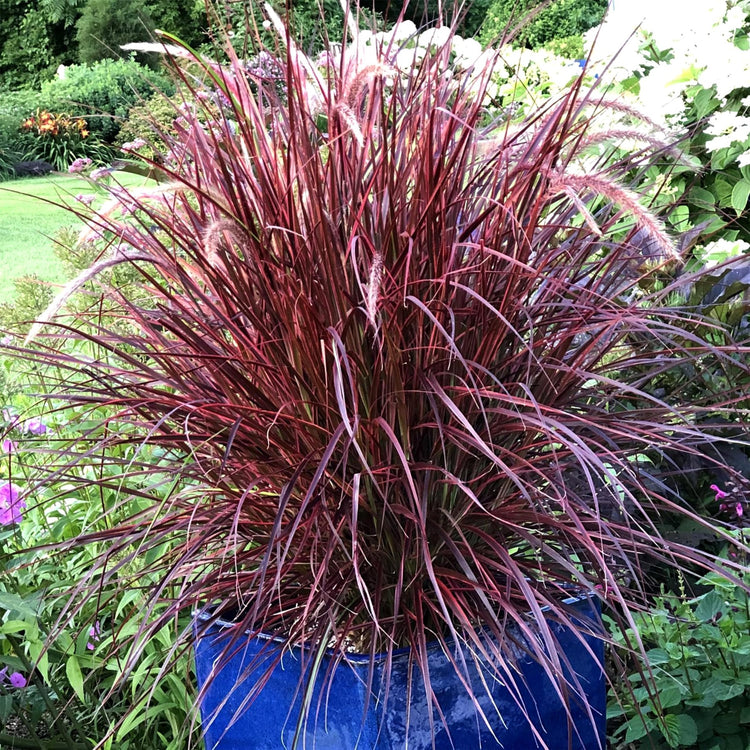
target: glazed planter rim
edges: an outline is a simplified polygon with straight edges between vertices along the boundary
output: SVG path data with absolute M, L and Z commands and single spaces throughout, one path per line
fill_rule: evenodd
M 594 592 L 582 591 L 579 595 L 567 596 L 561 600 L 561 604 L 570 605 L 588 600 L 592 602 L 592 608 L 590 613 L 576 613 L 575 619 L 584 619 L 594 625 L 601 622 L 596 605 L 598 598 Z M 331 648 L 326 648 L 325 655 L 331 657 L 339 657 L 354 663 L 368 663 L 388 658 L 388 652 L 380 651 L 373 655 L 362 653 L 358 651 L 341 651 Z M 252 634 L 250 630 L 246 629 L 244 635 L 261 640 L 275 643 L 297 649 L 298 645 L 289 645 L 287 640 L 282 636 L 262 631 Z M 234 627 L 238 623 L 220 617 L 210 621 L 210 627 L 215 627 L 224 630 Z M 212 607 L 208 606 L 203 608 L 193 610 L 192 614 L 194 619 L 206 622 L 210 620 L 210 612 Z M 389 653 L 393 656 L 407 653 L 412 650 L 413 646 L 408 645 L 394 649 Z M 439 643 L 438 639 L 432 638 L 427 641 L 427 645 Z M 485 627 L 477 627 L 477 633 L 488 632 Z M 540 609 L 543 613 L 549 611 L 550 607 L 546 605 Z M 447 637 L 447 642 L 453 641 L 453 637 Z M 515 627 L 515 623 L 508 627 Z M 205 637 L 202 633 L 198 637 Z

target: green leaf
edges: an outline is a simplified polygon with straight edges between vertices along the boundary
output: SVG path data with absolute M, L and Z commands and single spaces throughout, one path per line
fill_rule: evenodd
M 85 696 L 83 688 L 83 677 L 78 659 L 75 655 L 71 655 L 66 662 L 66 675 L 71 686 L 80 700 L 85 704 Z
M 659 701 L 662 708 L 671 708 L 679 704 L 682 700 L 682 691 L 679 685 L 673 684 L 659 691 Z
M 627 724 L 627 729 L 625 737 L 625 742 L 634 742 L 646 736 L 651 727 L 646 724 L 653 724 L 652 720 L 646 719 L 645 720 L 639 716 L 634 716 Z
M 698 206 L 705 208 L 713 208 L 716 201 L 715 196 L 709 191 L 696 185 L 690 191 L 688 195 L 689 199 Z
M 646 654 L 649 664 L 654 665 L 669 663 L 671 659 L 666 650 L 659 648 L 655 648 L 649 650 Z
M 740 215 L 744 210 L 747 204 L 748 199 L 750 196 L 750 181 L 743 179 L 736 184 L 732 190 L 731 201 L 732 208 Z
M 726 608 L 724 598 L 713 590 L 702 597 L 695 611 L 696 618 L 701 621 L 705 622 L 714 618 Z
M 714 96 L 713 88 L 710 89 L 702 88 L 696 95 L 694 99 L 694 104 L 696 112 L 696 118 L 701 119 L 717 108 L 720 103 Z
M 35 618 L 38 612 L 25 600 L 16 594 L 0 591 L 0 610 L 10 611 L 15 612 L 24 617 L 31 618 Z M 39 602 L 36 600 L 32 603 L 38 607 Z
M 676 207 L 669 213 L 669 221 L 672 226 L 679 230 L 686 230 L 690 217 L 689 207 L 683 204 Z
M 740 724 L 750 724 L 750 706 L 745 706 L 741 709 L 740 718 Z
M 740 722 L 740 716 L 739 712 L 733 712 L 731 713 L 722 713 L 714 717 L 714 730 L 717 734 L 726 735 L 736 734 L 739 730 Z
M 0 724 L 5 724 L 7 721 L 13 710 L 13 699 L 11 695 L 0 695 Z
M 661 726 L 662 732 L 670 747 L 691 746 L 696 743 L 698 734 L 696 722 L 688 714 L 668 714 L 663 717 Z

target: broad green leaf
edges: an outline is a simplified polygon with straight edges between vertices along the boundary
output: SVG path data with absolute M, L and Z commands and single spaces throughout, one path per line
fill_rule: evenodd
M 738 732 L 740 723 L 740 713 L 737 711 L 729 713 L 721 713 L 714 717 L 714 730 L 717 734 L 728 735 L 735 734 Z
M 646 735 L 651 727 L 646 725 L 653 722 L 648 719 L 643 719 L 638 716 L 634 716 L 627 724 L 627 729 L 625 737 L 625 742 L 634 742 L 646 736 Z
M 723 597 L 718 594 L 714 591 L 712 591 L 702 597 L 695 611 L 696 618 L 701 621 L 706 622 L 712 619 L 727 608 Z
M 43 642 L 37 640 L 28 643 L 28 648 L 30 659 L 44 679 L 46 683 L 49 678 L 49 660 L 48 653 Z
M 694 99 L 694 103 L 697 119 L 701 119 L 717 108 L 720 103 L 713 95 L 713 89 L 702 88 L 696 95 Z
M 713 208 L 716 201 L 715 196 L 709 191 L 696 185 L 690 191 L 688 198 L 694 203 L 699 206 L 707 208 Z
M 680 230 L 686 229 L 689 222 L 689 207 L 685 205 L 680 205 L 672 210 L 669 215 L 669 221 L 671 225 Z
M 679 740 L 680 729 L 677 715 L 672 714 L 667 714 L 661 718 L 659 727 L 668 745 L 672 748 L 678 747 L 680 743 Z
M 649 650 L 646 654 L 649 664 L 654 665 L 662 664 L 670 662 L 670 655 L 663 649 L 659 648 L 655 648 Z
M 71 655 L 66 662 L 66 675 L 71 686 L 82 703 L 85 703 L 85 696 L 83 688 L 83 677 L 78 659 L 75 655 Z
M 743 179 L 736 184 L 732 190 L 731 201 L 732 208 L 740 215 L 744 211 L 750 196 L 750 181 L 745 180 Z
M 27 631 L 29 625 L 30 624 L 23 620 L 9 620 L 0 626 L 0 632 L 4 634 L 13 634 Z
M 693 718 L 686 714 L 669 714 L 664 717 L 665 721 L 671 717 L 674 721 L 676 729 L 675 735 L 676 743 L 671 747 L 685 746 L 690 747 L 695 745 L 698 735 L 696 723 Z
M 682 699 L 682 691 L 679 685 L 673 684 L 659 691 L 659 701 L 662 708 L 671 708 L 679 704 Z

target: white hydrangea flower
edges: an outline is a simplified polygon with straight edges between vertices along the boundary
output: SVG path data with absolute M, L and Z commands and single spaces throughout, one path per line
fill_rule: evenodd
M 734 112 L 728 111 L 720 111 L 714 113 L 710 118 L 705 131 L 711 138 L 706 145 L 707 150 L 712 152 L 730 146 L 735 143 L 742 143 L 750 139 L 750 118 L 743 117 Z
M 464 70 L 475 66 L 482 54 L 483 50 L 481 45 L 476 39 L 470 38 L 463 39 L 457 36 L 452 41 L 452 51 L 455 56 L 455 65 L 457 69 Z
M 716 87 L 717 95 L 723 100 L 736 89 L 746 87 L 750 76 L 750 50 L 742 50 L 728 41 L 721 45 L 717 45 L 706 51 L 704 59 L 709 62 L 698 77 L 698 83 L 706 88 Z
M 432 46 L 441 47 L 445 45 L 451 38 L 452 34 L 451 28 L 447 26 L 440 26 L 425 31 L 420 34 L 417 39 L 417 45 L 424 47 L 428 47 Z
M 416 37 L 417 33 L 417 28 L 413 21 L 407 20 L 395 25 L 390 32 L 390 37 L 394 43 L 398 43 L 406 41 Z
M 415 66 L 419 65 L 427 54 L 427 49 L 423 47 L 406 47 L 397 51 L 393 60 L 394 66 L 403 73 L 407 74 L 411 72 Z
M 737 158 L 737 162 L 740 167 L 749 166 L 750 164 L 750 150 L 746 150 Z
M 684 112 L 684 103 L 682 94 L 690 81 L 681 80 L 684 72 L 679 65 L 673 62 L 661 63 L 653 68 L 648 75 L 640 80 L 639 104 L 644 113 L 659 123 L 665 125 L 679 117 Z
M 750 243 L 739 239 L 732 241 L 722 238 L 710 242 L 698 250 L 701 258 L 706 268 L 711 268 L 743 254 L 750 248 Z

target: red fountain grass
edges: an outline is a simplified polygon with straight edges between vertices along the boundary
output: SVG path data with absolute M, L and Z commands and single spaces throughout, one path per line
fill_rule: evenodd
M 136 660 L 140 642 L 179 612 L 213 606 L 213 617 L 232 617 L 236 634 L 271 631 L 293 644 L 377 654 L 411 644 L 416 664 L 426 671 L 426 643 L 454 638 L 490 655 L 500 680 L 511 674 L 519 638 L 524 636 L 563 694 L 577 690 L 560 677 L 565 660 L 545 617 L 570 625 L 574 615 L 561 601 L 571 589 L 601 598 L 624 624 L 647 603 L 646 581 L 655 566 L 716 570 L 720 563 L 710 554 L 662 537 L 663 517 L 683 516 L 722 532 L 720 525 L 697 517 L 670 486 L 670 454 L 695 453 L 722 418 L 745 419 L 741 393 L 706 394 L 705 404 L 652 394 L 654 381 L 693 362 L 747 371 L 737 345 L 703 339 L 706 323 L 642 290 L 644 234 L 666 263 L 675 261 L 674 245 L 661 224 L 616 177 L 625 170 L 615 163 L 592 174 L 575 167 L 589 135 L 586 111 L 601 99 L 576 81 L 567 95 L 517 128 L 490 119 L 483 102 L 488 73 L 452 77 L 447 48 L 436 48 L 406 77 L 390 68 L 387 49 L 378 65 L 361 67 L 345 54 L 321 74 L 292 45 L 284 64 L 286 86 L 255 78 L 236 57 L 225 68 L 198 59 L 206 84 L 181 74 L 195 94 L 194 110 L 181 112 L 165 189 L 152 194 L 116 193 L 128 210 L 102 212 L 90 221 L 113 253 L 137 269 L 143 293 L 126 296 L 109 289 L 114 311 L 97 322 L 83 315 L 66 324 L 46 324 L 48 343 L 22 355 L 49 366 L 44 383 L 67 405 L 107 407 L 101 451 L 86 438 L 62 450 L 45 483 L 67 475 L 66 465 L 106 462 L 108 447 L 122 442 L 136 449 L 130 474 L 179 478 L 174 490 L 108 531 L 84 534 L 69 547 L 106 540 L 110 549 L 83 578 L 71 603 L 137 586 L 143 571 L 160 574 L 164 585 L 145 593 L 149 605 L 129 658 Z M 146 444 L 161 448 L 159 463 L 139 463 L 139 448 Z M 71 341 L 94 344 L 95 358 L 77 356 Z M 166 602 L 157 618 L 147 613 Z

